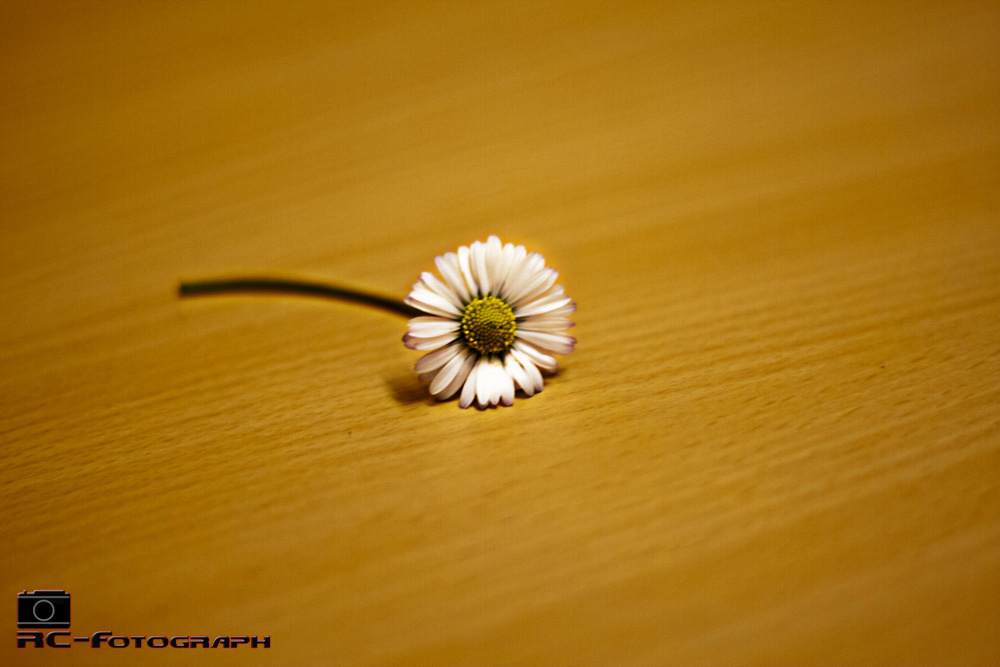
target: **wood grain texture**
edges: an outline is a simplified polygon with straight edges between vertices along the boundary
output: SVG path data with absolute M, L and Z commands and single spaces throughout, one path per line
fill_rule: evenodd
M 0 664 L 54 664 L 56 651 L 14 649 L 13 595 L 24 588 L 64 588 L 73 595 L 73 633 L 271 635 L 272 649 L 184 652 L 183 659 L 215 664 L 637 664 L 1000 664 L 1000 55 L 1000 11 L 995 3 L 425 3 L 5 3 L 0 8 L 0 221 L 0 442 L 3 509 L 0 593 L 10 597 Z M 577 348 L 540 394 L 506 409 L 475 411 L 433 402 L 411 369 L 418 356 L 400 345 L 404 319 L 358 306 L 272 296 L 177 300 L 177 280 L 244 274 L 311 277 L 401 296 L 435 256 L 492 233 L 543 252 L 578 305 Z M 177 650 L 93 650 L 76 645 L 59 664 L 176 664 Z

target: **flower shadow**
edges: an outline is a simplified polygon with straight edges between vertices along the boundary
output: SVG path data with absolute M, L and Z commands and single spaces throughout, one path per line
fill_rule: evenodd
M 401 405 L 411 405 L 420 404 L 431 405 L 439 403 L 429 392 L 427 384 L 421 381 L 413 371 L 390 375 L 385 378 L 385 384 L 394 400 Z

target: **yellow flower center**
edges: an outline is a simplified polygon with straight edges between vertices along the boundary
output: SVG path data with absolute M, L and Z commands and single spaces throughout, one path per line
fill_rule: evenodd
M 482 354 L 493 354 L 503 352 L 510 348 L 516 336 L 516 323 L 514 314 L 510 306 L 494 295 L 471 300 L 464 308 L 460 322 L 462 335 L 467 345 Z

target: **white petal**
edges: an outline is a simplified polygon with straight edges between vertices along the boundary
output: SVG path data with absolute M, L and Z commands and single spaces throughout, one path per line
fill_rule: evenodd
M 460 270 L 457 254 L 449 252 L 443 256 L 439 256 L 435 258 L 436 265 L 440 273 L 446 284 L 450 286 L 459 296 L 464 304 L 470 299 L 470 294 Z
M 564 331 L 575 326 L 576 323 L 564 317 L 554 317 L 546 313 L 541 315 L 530 317 L 521 322 L 517 322 L 517 330 L 552 332 L 559 332 Z
M 570 315 L 576 311 L 577 306 L 575 302 L 571 302 L 569 303 L 544 313 L 543 315 L 563 317 Z
M 471 254 L 471 267 L 474 277 L 476 277 L 479 288 L 480 294 L 485 295 L 490 293 L 490 276 L 487 265 L 486 245 L 478 241 L 473 243 L 470 250 Z
M 515 253 L 515 249 L 513 245 L 508 242 L 501 250 L 497 262 L 493 288 L 494 294 L 499 295 L 503 294 L 504 287 L 509 273 L 510 268 L 514 260 Z
M 565 306 L 571 302 L 571 298 L 561 294 L 557 294 L 546 298 L 538 299 L 514 309 L 515 317 L 524 318 L 550 312 Z
M 508 299 L 514 292 L 522 280 L 526 278 L 525 274 L 529 256 L 523 246 L 516 246 L 511 261 L 508 273 L 506 277 L 502 294 L 503 298 Z
M 444 298 L 432 292 L 420 284 L 405 298 L 405 302 L 425 312 L 445 317 L 457 318 L 460 313 L 459 309 L 453 304 Z
M 408 326 L 412 328 L 415 325 L 419 325 L 432 324 L 440 322 L 454 323 L 457 321 L 452 318 L 448 318 L 437 316 L 417 316 L 408 320 Z
M 533 391 L 528 394 L 542 392 L 544 381 L 539 370 L 531 360 L 524 354 L 518 350 L 512 348 L 509 353 L 515 357 L 522 367 L 527 375 L 529 384 L 531 384 Z
M 534 297 L 522 300 L 521 305 L 525 306 L 538 300 L 545 299 L 549 299 L 555 296 L 563 295 L 564 291 L 563 285 L 552 285 L 546 290 L 534 296 Z
M 513 403 L 515 391 L 513 378 L 509 374 L 504 367 L 501 366 L 498 377 L 501 384 L 500 401 L 506 406 L 511 406 Z
M 490 364 L 492 379 L 492 385 L 489 400 L 491 405 L 497 405 L 504 390 L 506 382 L 509 378 L 503 368 L 502 362 L 498 358 L 494 357 L 490 359 Z
M 419 373 L 425 373 L 436 370 L 442 367 L 465 347 L 457 341 L 447 346 L 440 348 L 425 355 L 419 359 L 414 368 Z
M 421 275 L 421 283 L 433 292 L 444 298 L 461 310 L 462 305 L 462 300 L 459 295 L 455 290 L 444 283 L 430 272 L 423 272 Z
M 481 358 L 475 361 L 462 389 L 459 406 L 463 409 L 468 408 L 472 403 L 475 398 L 477 383 L 477 377 L 484 360 Z
M 527 254 L 526 249 L 522 246 L 517 246 L 512 248 L 508 251 L 505 247 L 504 251 L 506 255 L 503 282 L 498 286 L 497 294 L 506 300 L 510 292 L 510 288 L 519 274 L 519 269 L 524 261 Z
M 411 349 L 420 351 L 427 350 L 434 350 L 444 346 L 456 340 L 458 336 L 457 332 L 448 333 L 442 336 L 427 338 L 415 336 L 408 332 L 403 337 L 403 341 L 405 346 Z
M 470 264 L 470 248 L 463 246 L 458 249 L 459 268 L 468 286 L 468 291 L 473 298 L 479 293 L 479 288 L 477 283 L 474 279 Z
M 480 368 L 476 380 L 477 387 L 476 391 L 477 395 L 477 401 L 480 408 L 484 408 L 490 404 L 490 398 L 493 392 L 495 379 L 494 370 L 489 358 L 484 357 L 480 364 Z
M 485 252 L 487 271 L 490 277 L 491 293 L 496 294 L 497 292 L 498 281 L 503 247 L 499 238 L 495 236 L 490 236 L 485 246 Z
M 520 293 L 513 296 L 513 300 L 510 305 L 515 306 L 524 303 L 528 303 L 548 290 L 554 283 L 558 276 L 558 272 L 550 268 L 546 268 L 524 285 Z
M 459 356 L 463 358 L 461 365 L 458 371 L 451 381 L 442 389 L 437 396 L 439 400 L 444 400 L 452 397 L 463 385 L 466 381 L 476 361 L 476 356 L 470 352 Z
M 430 394 L 437 395 L 443 392 L 441 391 L 449 386 L 454 378 L 457 376 L 464 363 L 471 354 L 468 350 L 464 350 L 446 364 L 435 377 L 430 386 Z
M 512 378 L 515 383 L 529 396 L 535 394 L 533 382 L 529 380 L 527 375 L 522 367 L 512 354 L 507 354 L 505 361 L 505 369 L 508 376 Z
M 558 368 L 558 364 L 554 357 L 545 354 L 529 343 L 519 339 L 515 344 L 519 353 L 523 354 L 529 358 L 537 367 L 548 372 L 555 372 Z
M 457 331 L 460 323 L 455 320 L 441 317 L 419 317 L 411 319 L 408 323 L 408 330 L 411 335 L 415 337 L 432 337 L 441 336 L 453 331 Z
M 544 268 L 544 259 L 539 253 L 532 253 L 517 262 L 512 267 L 505 289 L 505 297 L 508 303 L 513 303 L 521 296 L 525 286 L 534 280 L 539 272 Z
M 577 342 L 575 338 L 566 334 L 558 334 L 530 331 L 525 331 L 519 330 L 517 334 L 519 338 L 530 343 L 543 352 L 554 354 L 568 354 L 573 351 Z

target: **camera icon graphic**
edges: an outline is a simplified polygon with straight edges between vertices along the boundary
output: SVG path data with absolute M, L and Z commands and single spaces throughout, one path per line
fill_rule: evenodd
M 70 596 L 65 590 L 36 590 L 31 592 L 25 591 L 17 594 L 18 610 L 18 628 L 70 628 Z

